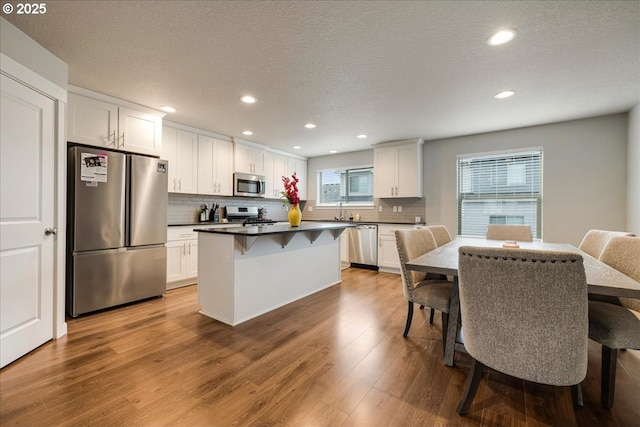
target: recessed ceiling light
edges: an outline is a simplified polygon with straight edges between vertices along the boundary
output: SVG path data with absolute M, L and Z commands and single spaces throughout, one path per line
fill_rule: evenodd
M 174 107 L 168 106 L 164 106 L 160 108 L 163 111 L 169 113 L 175 113 L 177 111 Z
M 363 134 L 360 134 L 358 135 L 357 136 L 358 139 L 363 139 L 367 138 L 367 135 Z
M 242 131 L 243 136 L 244 135 L 248 135 L 247 136 L 253 135 L 253 132 L 249 130 L 246 130 Z
M 334 154 L 337 153 L 337 150 L 330 150 L 329 152 L 330 154 Z
M 292 148 L 297 150 L 301 149 L 301 146 L 293 146 Z
M 305 128 L 312 129 L 316 127 L 316 125 L 312 123 L 308 123 L 304 125 Z
M 258 100 L 255 97 L 248 95 L 241 97 L 242 102 L 250 104 L 254 103 Z
M 494 95 L 495 98 L 500 99 L 508 98 L 514 95 L 516 91 L 512 90 L 507 90 L 498 93 Z
M 516 37 L 516 30 L 503 30 L 497 32 L 490 37 L 487 42 L 491 46 L 495 46 L 504 44 L 512 40 Z

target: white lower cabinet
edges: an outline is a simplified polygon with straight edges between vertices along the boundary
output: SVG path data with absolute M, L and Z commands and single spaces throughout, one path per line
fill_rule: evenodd
M 417 227 L 413 225 L 393 224 L 380 224 L 378 227 L 378 266 L 381 271 L 399 273 L 401 267 L 395 237 L 395 230 L 402 229 L 411 229 Z
M 171 289 L 196 284 L 198 277 L 198 232 L 194 231 L 196 229 L 205 228 L 228 227 L 242 227 L 242 224 L 228 224 L 210 223 L 205 225 L 174 226 L 168 227 L 166 249 L 167 247 L 167 289 Z
M 197 250 L 198 246 L 197 233 L 192 225 L 182 227 L 170 227 L 168 230 L 166 248 L 167 246 L 167 289 L 171 289 L 196 283 L 197 279 Z
M 340 255 L 341 267 L 342 269 L 350 267 L 349 254 L 349 229 L 345 229 L 340 236 Z

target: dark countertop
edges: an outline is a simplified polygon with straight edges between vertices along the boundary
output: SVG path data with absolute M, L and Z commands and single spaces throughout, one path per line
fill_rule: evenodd
M 262 225 L 260 226 L 256 225 L 241 227 L 224 227 L 199 229 L 194 231 L 200 232 L 218 234 L 224 234 L 240 236 L 255 236 L 279 234 L 285 234 L 303 232 L 331 230 L 336 230 L 355 227 L 355 223 L 341 222 L 336 221 L 332 222 L 303 221 L 299 227 L 292 227 L 288 224 L 281 224 Z
M 193 222 L 191 223 L 190 223 L 168 224 L 168 227 L 187 226 L 218 226 L 226 226 L 230 225 L 230 223 L 210 222 Z M 240 226 L 243 223 L 239 223 Z

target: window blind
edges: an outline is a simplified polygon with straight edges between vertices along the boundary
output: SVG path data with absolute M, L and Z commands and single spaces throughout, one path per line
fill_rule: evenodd
M 531 226 L 533 236 L 541 239 L 542 185 L 542 149 L 528 151 L 464 156 L 459 156 L 457 164 L 458 212 L 458 235 L 485 236 L 488 224 L 525 224 Z

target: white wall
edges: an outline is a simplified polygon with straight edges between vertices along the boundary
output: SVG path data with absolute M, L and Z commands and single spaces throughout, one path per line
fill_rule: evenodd
M 68 83 L 68 65 L 52 54 L 34 41 L 12 24 L 0 17 L 0 51 L 11 58 L 63 89 L 66 90 Z
M 565 242 L 578 245 L 588 229 L 595 228 L 614 230 L 623 230 L 627 228 L 627 113 L 586 119 L 426 142 L 424 151 L 426 214 L 427 224 L 445 224 L 453 233 L 457 232 L 456 159 L 457 155 L 543 146 L 543 240 L 553 242 Z
M 627 161 L 627 224 L 626 229 L 640 236 L 640 104 L 637 104 L 629 113 L 628 136 Z

